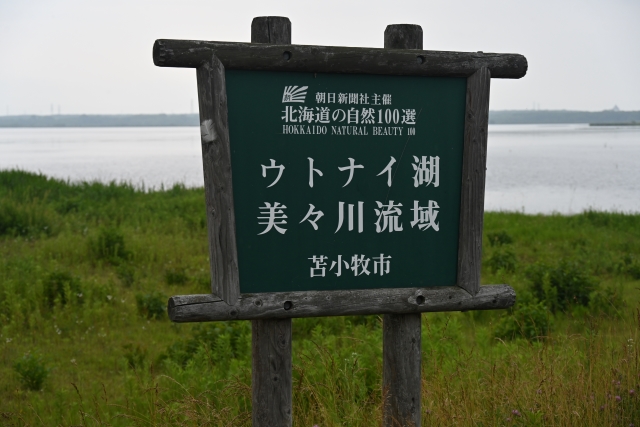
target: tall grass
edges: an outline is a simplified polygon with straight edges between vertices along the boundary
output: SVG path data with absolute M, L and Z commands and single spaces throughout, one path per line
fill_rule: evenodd
M 125 184 L 69 183 L 19 171 L 2 171 L 0 179 L 0 425 L 17 426 L 53 425 L 118 426 L 247 426 L 251 425 L 250 323 L 241 321 L 200 324 L 170 324 L 163 305 L 169 295 L 208 292 L 209 286 L 203 190 L 177 186 L 164 191 L 144 192 Z M 502 312 L 439 313 L 423 315 L 423 425 L 444 426 L 581 426 L 640 425 L 638 346 L 639 342 L 640 216 L 615 213 L 586 212 L 577 216 L 534 216 L 515 213 L 486 213 L 483 283 L 510 283 L 518 291 L 518 305 Z M 294 319 L 294 426 L 369 426 L 381 424 L 381 318 L 376 316 Z

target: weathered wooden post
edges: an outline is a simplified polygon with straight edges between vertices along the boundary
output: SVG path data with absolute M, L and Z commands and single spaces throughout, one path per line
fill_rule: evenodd
M 409 314 L 386 314 L 383 318 L 383 427 L 399 427 L 410 426 L 421 427 L 421 313 L 411 313 Z M 423 31 L 420 25 L 400 24 L 387 26 L 384 33 L 384 49 L 423 49 Z
M 292 45 L 290 21 L 283 17 L 260 17 L 252 22 L 252 43 L 176 40 L 157 40 L 152 53 L 157 66 L 195 68 L 197 74 L 211 276 L 211 294 L 172 296 L 167 307 L 172 322 L 252 320 L 253 425 L 259 427 L 292 425 L 291 318 L 384 314 L 384 427 L 420 426 L 421 313 L 508 308 L 515 303 L 515 293 L 509 285 L 480 285 L 480 270 L 490 78 L 521 78 L 527 71 L 527 59 L 517 54 L 422 51 L 422 32 L 419 26 L 403 25 L 389 26 L 385 33 L 385 49 Z
M 290 317 L 285 319 L 264 319 L 252 321 L 252 421 L 254 427 L 286 427 L 292 425 L 292 322 Z M 251 43 L 257 43 L 286 45 L 291 44 L 291 21 L 285 17 L 257 17 L 252 20 L 251 31 Z

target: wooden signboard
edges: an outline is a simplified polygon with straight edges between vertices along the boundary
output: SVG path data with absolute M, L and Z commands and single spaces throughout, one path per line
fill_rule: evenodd
M 251 43 L 157 40 L 152 55 L 157 66 L 197 68 L 212 285 L 212 294 L 175 296 L 168 301 L 171 320 L 181 322 L 245 319 L 265 319 L 254 324 L 254 425 L 290 425 L 290 317 L 385 314 L 385 381 L 393 397 L 385 409 L 385 423 L 419 424 L 420 312 L 509 308 L 515 301 L 515 292 L 507 285 L 479 286 L 490 77 L 519 78 L 526 74 L 527 62 L 522 55 L 424 51 L 422 47 L 422 32 L 419 26 L 388 26 L 384 49 L 290 45 L 290 20 L 274 16 L 254 19 Z M 389 373 L 396 370 L 403 363 L 411 378 L 392 379 Z M 275 359 L 285 371 L 273 373 Z
M 280 292 L 437 286 L 451 286 L 456 284 L 461 172 L 463 146 L 466 79 L 433 77 L 352 75 L 232 70 L 226 72 L 232 172 L 240 293 Z

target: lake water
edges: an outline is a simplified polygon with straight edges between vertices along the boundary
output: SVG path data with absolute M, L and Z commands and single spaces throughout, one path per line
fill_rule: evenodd
M 588 209 L 630 212 L 640 212 L 640 127 L 593 127 L 578 125 L 490 125 L 485 210 L 523 211 L 527 213 L 576 213 Z M 157 188 L 179 182 L 189 186 L 203 186 L 199 127 L 154 127 L 150 128 L 0 128 L 0 169 L 17 168 L 71 180 L 127 181 L 146 188 Z

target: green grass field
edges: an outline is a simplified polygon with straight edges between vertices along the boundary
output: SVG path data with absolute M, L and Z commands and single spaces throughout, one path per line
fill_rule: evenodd
M 1 171 L 0 176 L 0 426 L 247 426 L 251 425 L 250 356 L 251 325 L 247 321 L 173 325 L 166 317 L 166 300 L 169 295 L 208 292 L 209 282 L 203 190 L 179 187 L 146 193 L 127 184 L 68 183 L 20 171 Z M 423 314 L 423 426 L 640 426 L 640 371 L 638 356 L 640 313 L 640 215 L 587 212 L 572 216 L 536 216 L 513 213 L 486 213 L 485 220 L 483 283 L 509 283 L 518 293 L 517 306 L 509 311 Z M 375 426 L 381 424 L 381 318 L 377 316 L 294 319 L 294 426 Z

